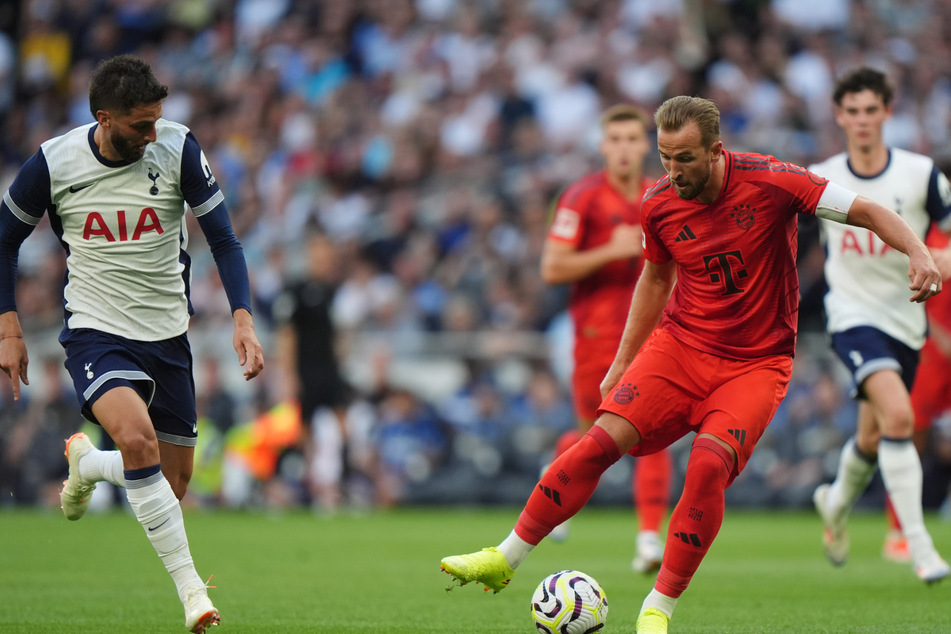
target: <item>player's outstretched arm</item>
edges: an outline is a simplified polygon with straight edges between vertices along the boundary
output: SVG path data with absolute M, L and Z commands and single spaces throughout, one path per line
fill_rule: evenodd
M 658 322 L 672 290 L 677 278 L 677 268 L 674 260 L 660 266 L 645 259 L 644 268 L 637 282 L 628 316 L 616 356 L 600 386 L 601 394 L 604 398 L 618 382 Z
M 259 342 L 254 329 L 253 319 L 249 311 L 240 307 L 233 314 L 235 325 L 233 344 L 238 356 L 239 364 L 245 367 L 244 376 L 247 381 L 260 374 L 264 367 L 264 360 L 263 349 Z
M 25 385 L 29 385 L 27 370 L 29 361 L 26 347 L 16 311 L 8 311 L 0 315 L 0 368 L 11 380 L 15 401 L 20 399 L 20 380 Z
M 942 287 L 941 275 L 927 247 L 904 220 L 898 214 L 863 196 L 857 196 L 848 210 L 847 224 L 866 228 L 874 232 L 888 245 L 906 254 L 909 258 L 909 288 L 914 292 L 909 301 L 921 302 L 938 293 Z

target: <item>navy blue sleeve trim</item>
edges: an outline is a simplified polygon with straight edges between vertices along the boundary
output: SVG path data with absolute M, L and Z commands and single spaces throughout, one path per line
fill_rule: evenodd
M 928 191 L 925 206 L 930 217 L 936 222 L 944 226 L 948 221 L 951 216 L 951 184 L 948 179 L 937 167 L 933 167 L 929 182 Z
M 220 189 L 199 144 L 191 132 L 186 135 L 183 147 L 181 166 L 181 181 L 180 185 L 184 200 L 194 209 L 199 208 L 221 190 Z
M 234 234 L 225 205 L 222 203 L 209 212 L 198 217 L 198 221 L 207 240 L 230 304 L 231 312 L 243 307 L 251 313 L 250 285 L 247 267 L 242 246 Z
M 24 163 L 0 205 L 0 313 L 16 311 L 16 288 L 19 250 L 23 242 L 30 234 L 46 210 L 52 207 L 49 170 L 42 151 L 38 151 Z
M 16 310 L 16 287 L 19 249 L 22 243 L 32 232 L 34 225 L 22 222 L 13 213 L 4 201 L 0 206 L 0 313 Z
M 23 164 L 9 189 L 8 194 L 19 211 L 38 219 L 52 206 L 50 177 L 49 168 L 41 149 L 33 155 Z

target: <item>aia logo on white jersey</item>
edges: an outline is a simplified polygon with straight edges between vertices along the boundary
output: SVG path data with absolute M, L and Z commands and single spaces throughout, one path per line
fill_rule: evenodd
M 109 223 L 103 215 L 98 212 L 92 212 L 87 216 L 83 231 L 83 240 L 90 240 L 100 236 L 110 242 L 139 241 L 144 234 L 153 231 L 160 235 L 164 232 L 155 210 L 151 208 L 146 208 L 141 211 L 130 234 L 125 210 L 117 210 L 114 222 Z
M 840 246 L 840 254 L 845 255 L 849 253 L 860 256 L 881 256 L 891 249 L 888 245 L 869 230 L 858 230 L 846 229 L 842 234 Z

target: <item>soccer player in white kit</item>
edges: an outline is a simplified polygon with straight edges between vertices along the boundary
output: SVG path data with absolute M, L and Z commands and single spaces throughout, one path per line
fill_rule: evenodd
M 878 467 L 902 529 L 917 577 L 929 584 L 949 576 L 949 566 L 936 551 L 922 518 L 922 466 L 912 440 L 914 417 L 909 394 L 928 327 L 923 304 L 908 302 L 907 259 L 868 230 L 822 220 L 821 225 L 827 249 L 825 273 L 829 289 L 824 301 L 834 350 L 853 375 L 859 405 L 857 431 L 842 449 L 835 482 L 818 486 L 813 499 L 825 525 L 824 543 L 827 556 L 834 565 L 843 565 L 848 555 L 847 519 L 852 506 L 865 489 Z M 930 158 L 883 144 L 882 127 L 890 115 L 893 90 L 882 72 L 862 67 L 840 78 L 834 91 L 835 117 L 846 136 L 847 150 L 808 169 L 898 212 L 923 240 L 933 222 L 946 232 L 951 232 L 951 185 Z
M 60 497 L 66 518 L 77 521 L 86 512 L 96 481 L 107 481 L 125 488 L 132 509 L 174 582 L 185 611 L 186 628 L 201 633 L 220 619 L 195 568 L 188 546 L 180 504 L 192 472 L 197 422 L 191 352 L 186 334 L 190 315 L 189 288 L 190 269 L 184 215 L 191 208 L 207 239 L 229 300 L 234 321 L 233 344 L 247 381 L 263 370 L 263 352 L 255 333 L 251 312 L 248 273 L 242 247 L 233 233 L 224 198 L 199 145 L 187 127 L 161 118 L 167 87 L 159 83 L 145 61 L 124 54 L 101 62 L 91 77 L 89 99 L 94 121 L 45 142 L 21 169 L 0 204 L 0 366 L 12 380 L 15 399 L 19 397 L 19 382 L 27 383 L 27 354 L 15 305 L 16 265 L 20 246 L 45 214 L 68 255 L 64 292 L 64 327 L 60 336 L 83 416 L 100 425 L 115 441 L 118 451 L 98 451 L 84 434 L 73 435 L 65 445 L 70 472 Z

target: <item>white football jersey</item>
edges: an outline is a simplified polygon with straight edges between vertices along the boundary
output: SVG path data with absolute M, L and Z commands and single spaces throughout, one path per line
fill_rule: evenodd
M 870 230 L 821 219 L 822 233 L 826 248 L 825 276 L 829 287 L 825 300 L 829 332 L 839 332 L 858 326 L 873 326 L 914 349 L 920 349 L 924 343 L 927 327 L 924 304 L 909 302 L 908 258 L 887 245 Z M 814 173 L 898 212 L 919 237 L 924 238 L 933 219 L 946 231 L 951 230 L 951 186 L 945 176 L 938 171 L 930 158 L 900 149 L 890 149 L 890 160 L 884 171 L 873 177 L 859 177 L 851 170 L 846 152 L 809 167 Z
M 139 341 L 161 341 L 185 333 L 189 321 L 186 281 L 189 275 L 184 216 L 187 207 L 182 190 L 182 155 L 188 128 L 160 118 L 156 123 L 157 139 L 146 147 L 143 158 L 131 164 L 113 163 L 97 154 L 91 135 L 96 123 L 82 126 L 42 144 L 41 149 L 49 170 L 51 205 L 48 210 L 54 229 L 67 248 L 67 277 L 64 292 L 67 328 L 93 328 Z M 189 177 L 207 180 L 207 197 L 199 204 L 192 200 L 197 217 L 223 203 L 223 197 L 201 152 L 199 173 Z M 40 219 L 24 212 L 30 201 L 17 201 L 8 193 L 4 200 L 20 219 L 35 223 Z

